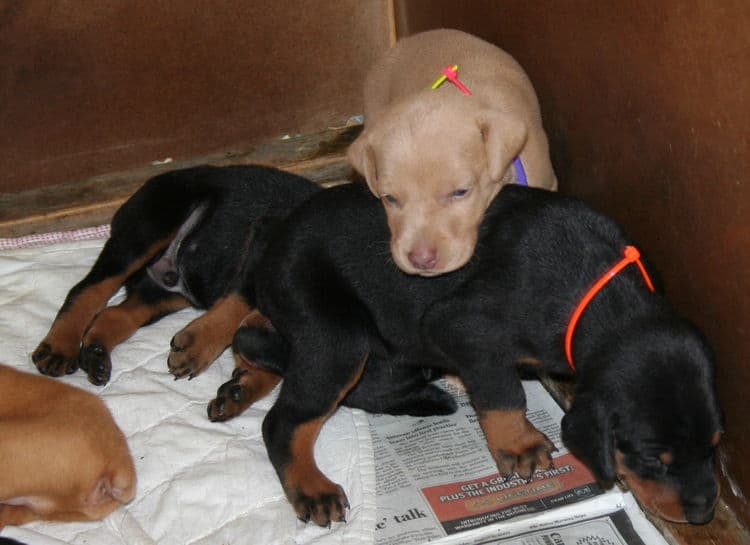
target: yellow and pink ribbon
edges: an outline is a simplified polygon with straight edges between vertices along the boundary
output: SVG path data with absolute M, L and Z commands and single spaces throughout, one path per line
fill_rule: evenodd
M 432 89 L 436 89 L 440 86 L 447 80 L 454 84 L 462 92 L 467 95 L 471 95 L 472 94 L 468 88 L 458 79 L 458 65 L 449 65 L 442 69 L 442 74 L 432 85 Z

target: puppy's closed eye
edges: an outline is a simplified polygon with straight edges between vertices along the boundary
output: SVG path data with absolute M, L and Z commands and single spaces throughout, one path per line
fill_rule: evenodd
M 668 472 L 668 465 L 662 459 L 663 455 L 671 455 L 667 451 L 658 455 L 633 455 L 626 457 L 625 465 L 635 471 L 640 477 L 651 478 L 663 477 Z
M 452 199 L 458 199 L 462 198 L 466 196 L 470 193 L 470 189 L 468 188 L 460 188 L 452 191 L 448 196 Z
M 383 203 L 387 206 L 399 206 L 399 200 L 394 196 L 390 194 L 385 194 L 380 196 L 380 198 Z

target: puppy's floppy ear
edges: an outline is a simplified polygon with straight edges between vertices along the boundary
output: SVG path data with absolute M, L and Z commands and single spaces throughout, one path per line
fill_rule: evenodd
M 353 143 L 349 147 L 347 151 L 347 157 L 350 164 L 358 173 L 364 177 L 371 191 L 377 196 L 376 186 L 377 184 L 377 166 L 375 160 L 375 155 L 369 140 L 367 132 L 363 131 Z
M 567 448 L 582 461 L 583 461 L 601 483 L 608 484 L 612 483 L 616 478 L 614 462 L 615 448 L 615 432 L 616 418 L 606 409 L 601 401 L 592 399 L 587 396 L 578 395 L 574 401 L 572 408 L 564 417 L 562 421 L 562 439 Z
M 476 118 L 485 146 L 489 178 L 494 182 L 499 182 L 515 157 L 519 155 L 525 145 L 528 135 L 528 129 L 525 122 L 520 119 L 517 115 L 495 110 L 485 110 Z

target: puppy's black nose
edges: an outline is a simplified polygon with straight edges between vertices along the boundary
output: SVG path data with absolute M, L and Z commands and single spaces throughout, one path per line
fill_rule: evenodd
M 429 270 L 434 268 L 437 263 L 437 250 L 433 247 L 419 246 L 408 253 L 409 262 L 417 269 L 422 270 Z
M 714 511 L 716 500 L 716 496 L 705 496 L 699 495 L 688 498 L 683 502 L 687 521 L 693 524 L 705 524 L 712 520 L 714 516 Z

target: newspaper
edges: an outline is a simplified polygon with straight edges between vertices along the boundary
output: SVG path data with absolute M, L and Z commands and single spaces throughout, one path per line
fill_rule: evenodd
M 563 411 L 538 381 L 524 381 L 527 404 L 527 418 L 554 443 L 558 450 L 553 454 L 554 468 L 536 472 L 531 482 L 514 476 L 507 478 L 500 476 L 489 452 L 475 413 L 466 394 L 444 381 L 440 384 L 454 395 L 458 404 L 458 411 L 452 415 L 421 418 L 383 415 L 368 415 L 376 460 L 377 494 L 376 545 L 412 545 L 437 541 L 459 545 L 566 545 L 571 544 L 600 545 L 657 545 L 666 543 L 645 518 L 631 498 L 616 489 L 605 493 L 588 469 L 566 449 L 561 440 L 560 427 Z M 638 535 L 644 532 L 653 534 L 646 542 Z

